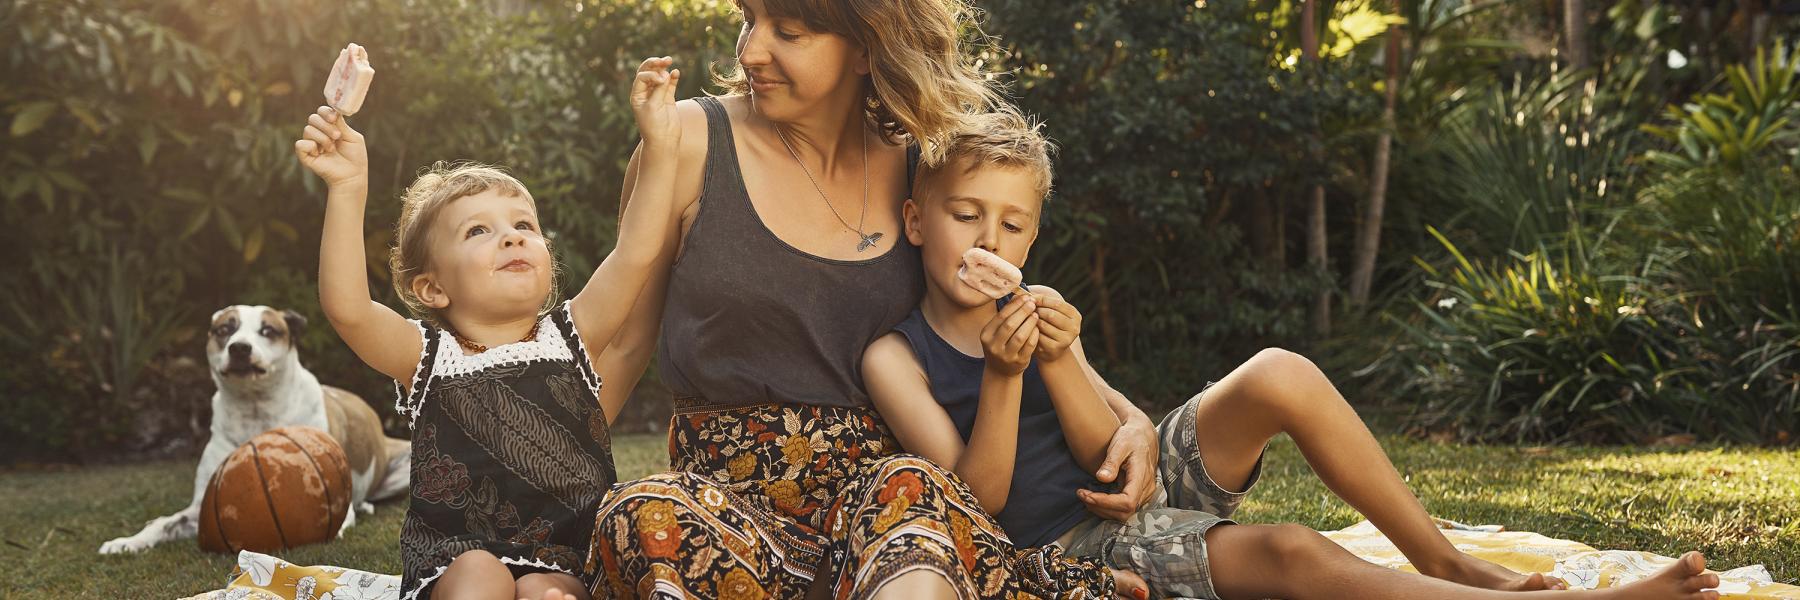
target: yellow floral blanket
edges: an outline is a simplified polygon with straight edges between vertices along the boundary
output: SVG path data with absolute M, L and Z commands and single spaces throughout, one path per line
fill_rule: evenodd
M 1671 563 L 1674 559 L 1645 552 L 1614 550 L 1601 551 L 1577 542 L 1556 539 L 1529 532 L 1509 532 L 1498 526 L 1469 526 L 1445 520 L 1438 520 L 1447 538 L 1465 553 L 1523 572 L 1545 572 L 1567 581 L 1572 588 L 1589 589 L 1619 585 L 1640 579 Z M 194 596 L 184 600 L 399 600 L 399 577 L 328 566 L 304 567 L 258 553 L 242 551 L 228 588 Z M 1759 564 L 1720 572 L 1722 596 L 1752 600 L 1800 600 L 1800 587 L 1773 582 L 1769 573 Z M 1355 554 L 1374 563 L 1396 569 L 1413 570 L 1401 553 L 1368 521 L 1344 529 L 1321 533 Z
M 1544 572 L 1568 582 L 1571 588 L 1590 589 L 1617 586 L 1643 578 L 1674 562 L 1672 558 L 1641 551 L 1601 550 L 1577 542 L 1552 538 L 1537 533 L 1504 531 L 1501 526 L 1470 526 L 1439 518 L 1438 523 L 1447 538 L 1461 551 L 1520 572 Z M 1722 597 L 1750 599 L 1800 599 L 1800 587 L 1773 582 L 1770 574 L 1762 565 L 1750 565 L 1719 572 L 1721 585 L 1718 589 Z M 1341 530 L 1321 533 L 1358 556 L 1380 565 L 1415 572 L 1402 554 L 1367 520 Z

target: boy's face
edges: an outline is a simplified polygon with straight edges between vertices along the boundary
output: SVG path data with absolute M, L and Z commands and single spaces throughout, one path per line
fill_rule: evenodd
M 431 260 L 426 275 L 450 310 L 475 318 L 535 312 L 549 293 L 553 272 L 551 257 L 541 232 L 533 200 L 522 194 L 510 195 L 492 189 L 453 200 L 438 215 L 431 227 Z M 421 295 L 429 306 L 435 299 Z
M 921 248 L 928 288 L 961 306 L 973 307 L 992 302 L 986 295 L 962 282 L 957 276 L 964 252 L 973 247 L 985 248 L 1018 267 L 1023 267 L 1032 244 L 1037 237 L 1042 197 L 1037 193 L 1034 176 L 1021 169 L 986 166 L 972 170 L 965 170 L 965 163 L 958 159 L 921 183 L 918 196 L 905 203 L 906 235 L 911 243 Z

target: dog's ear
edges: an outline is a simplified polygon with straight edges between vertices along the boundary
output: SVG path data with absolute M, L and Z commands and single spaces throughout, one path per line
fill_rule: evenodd
M 297 347 L 297 341 L 304 332 L 308 320 L 303 315 L 291 310 L 285 310 L 281 312 L 289 330 L 290 339 Z

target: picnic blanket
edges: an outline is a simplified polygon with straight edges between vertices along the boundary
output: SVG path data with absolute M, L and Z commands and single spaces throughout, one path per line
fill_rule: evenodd
M 1611 587 L 1641 579 L 1672 563 L 1675 559 L 1646 552 L 1618 550 L 1598 550 L 1578 542 L 1552 538 L 1535 533 L 1506 531 L 1497 525 L 1473 526 L 1440 519 L 1439 525 L 1448 539 L 1461 551 L 1521 572 L 1544 572 L 1562 579 L 1578 590 Z M 184 600 L 399 600 L 400 577 L 332 566 L 302 567 L 268 555 L 242 551 L 227 588 L 197 595 Z M 1800 600 L 1800 587 L 1773 582 L 1771 575 L 1759 564 L 1719 572 L 1721 596 L 1757 600 Z M 1374 563 L 1396 569 L 1414 571 L 1402 554 L 1371 523 L 1364 521 L 1342 530 L 1321 532 L 1356 555 Z

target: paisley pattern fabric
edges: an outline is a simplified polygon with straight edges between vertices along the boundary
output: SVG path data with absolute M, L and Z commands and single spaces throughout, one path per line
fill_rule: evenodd
M 1098 560 L 1064 557 L 1060 546 L 1017 550 L 956 475 L 920 457 L 896 453 L 897 443 L 870 409 L 782 404 L 727 408 L 678 404 L 669 436 L 671 461 L 676 470 L 617 486 L 598 512 L 586 569 L 595 598 L 796 598 L 812 592 L 833 592 L 837 598 L 863 598 L 897 576 L 920 569 L 938 573 L 969 598 L 1110 598 L 1114 580 Z

